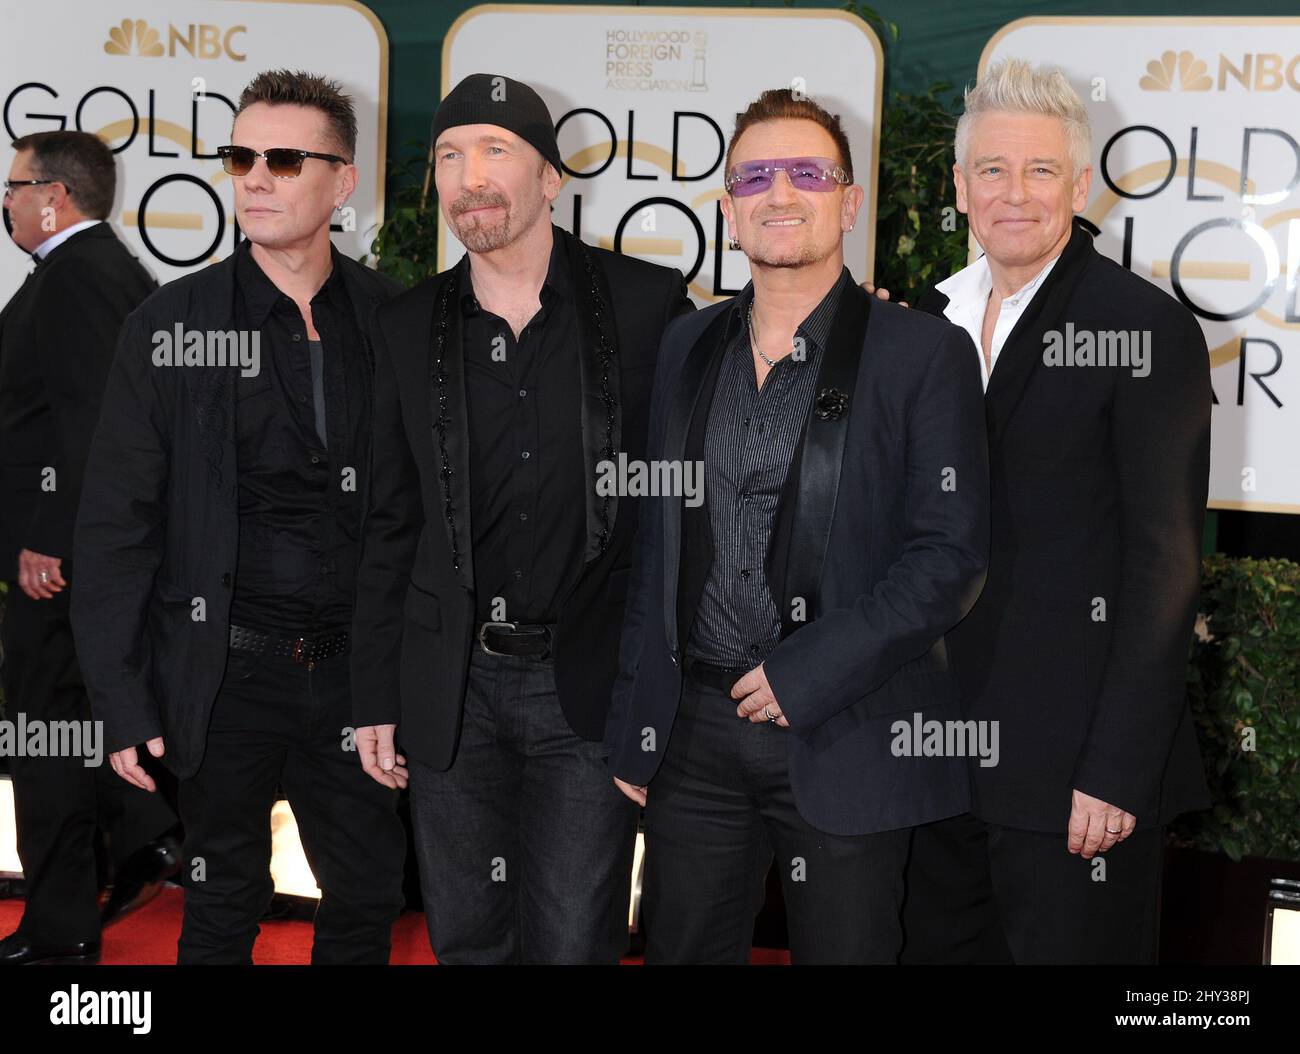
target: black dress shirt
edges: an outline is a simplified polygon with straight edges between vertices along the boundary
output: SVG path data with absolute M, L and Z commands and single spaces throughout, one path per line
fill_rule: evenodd
M 752 281 L 736 299 L 728 324 L 725 349 L 709 412 L 704 441 L 705 496 L 712 536 L 713 558 L 688 642 L 687 654 L 710 663 L 745 668 L 757 667 L 779 642 L 781 621 L 764 569 L 780 495 L 805 427 L 824 348 L 831 329 L 841 292 L 852 279 L 845 268 L 837 282 L 796 330 L 796 350 L 769 370 L 761 389 L 757 385 L 747 319 L 754 295 Z M 686 546 L 684 561 L 703 559 L 703 554 Z
M 351 617 L 361 521 L 360 475 L 368 469 L 370 374 L 355 316 L 335 251 L 335 267 L 311 302 L 312 321 L 321 339 L 315 350 L 297 305 L 274 285 L 249 253 L 243 255 L 236 272 L 236 318 L 239 328 L 260 333 L 260 369 L 256 376 L 239 376 L 236 437 L 239 483 L 239 547 L 231 622 L 283 635 L 308 636 L 346 629 Z
M 580 359 L 577 322 L 574 296 L 561 245 L 557 237 L 540 297 L 540 308 L 516 339 L 506 320 L 482 308 L 474 295 L 467 257 L 462 263 L 459 284 L 470 442 L 470 502 L 478 620 L 548 625 L 557 621 L 562 601 L 582 568 L 586 538 Z

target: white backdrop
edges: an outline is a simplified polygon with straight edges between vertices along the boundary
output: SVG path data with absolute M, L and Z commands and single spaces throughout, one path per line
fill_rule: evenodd
M 1097 249 L 1179 297 L 1198 314 L 1209 344 L 1216 404 L 1213 411 L 1210 506 L 1300 514 L 1300 306 L 1296 301 L 1300 260 L 1300 19 L 1228 18 L 1097 18 L 1027 18 L 1004 27 L 984 49 L 980 70 L 996 59 L 1014 56 L 1061 67 L 1087 104 L 1093 128 L 1093 183 L 1085 216 L 1102 229 Z
M 387 94 L 387 39 L 376 17 L 360 4 L 332 0 L 110 0 L 0 0 L 0 95 L 4 128 L 0 143 L 0 167 L 6 174 L 13 155 L 11 140 L 36 131 L 64 129 L 96 132 L 118 152 L 118 189 L 111 221 L 130 248 L 162 283 L 230 253 L 236 243 L 232 190 L 217 158 L 200 157 L 229 142 L 233 109 L 244 86 L 260 71 L 275 68 L 301 69 L 340 80 L 357 109 L 359 186 L 349 203 L 356 211 L 333 236 L 338 249 L 355 258 L 363 253 L 382 214 Z M 31 268 L 30 258 L 0 234 L 0 304 L 7 300 Z M 57 35 L 58 49 L 42 44 Z
M 698 305 L 732 296 L 748 282 L 748 264 L 742 253 L 729 251 L 717 203 L 723 192 L 723 153 L 738 114 L 766 88 L 794 87 L 842 118 L 853 155 L 855 181 L 867 190 L 860 221 L 846 239 L 845 262 L 859 282 L 871 275 L 875 220 L 876 176 L 883 67 L 878 41 L 864 22 L 841 11 L 487 4 L 470 9 L 453 24 L 444 41 L 441 96 L 470 73 L 499 73 L 532 85 L 545 100 L 559 128 L 560 155 L 567 167 L 587 178 L 568 175 L 555 205 L 554 222 L 593 243 L 611 249 L 622 221 L 621 251 L 683 270 Z M 439 268 L 454 264 L 465 250 L 440 220 Z

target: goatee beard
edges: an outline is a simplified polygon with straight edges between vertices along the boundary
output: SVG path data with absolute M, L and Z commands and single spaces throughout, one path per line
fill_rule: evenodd
M 452 210 L 457 237 L 469 251 L 479 253 L 491 252 L 508 245 L 511 240 L 510 224 L 511 214 L 509 203 L 497 195 L 490 198 L 477 199 L 465 198 L 456 202 Z M 498 206 L 505 210 L 500 219 L 495 221 L 486 221 L 481 218 L 474 218 L 462 223 L 462 214 L 466 211 L 487 206 Z

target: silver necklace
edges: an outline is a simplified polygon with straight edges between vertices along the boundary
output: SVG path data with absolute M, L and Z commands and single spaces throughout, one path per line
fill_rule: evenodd
M 748 316 L 747 323 L 750 334 L 752 346 L 763 361 L 769 368 L 773 368 L 777 365 L 777 361 L 769 359 L 758 346 L 757 339 L 753 324 L 752 315 L 752 300 L 748 309 Z

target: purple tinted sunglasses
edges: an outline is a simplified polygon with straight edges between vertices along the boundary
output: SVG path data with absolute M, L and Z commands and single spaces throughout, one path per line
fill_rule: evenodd
M 734 166 L 725 181 L 726 190 L 734 196 L 741 197 L 763 193 L 771 188 L 778 170 L 784 170 L 795 189 L 808 191 L 827 192 L 851 182 L 847 172 L 833 160 L 825 157 L 802 157 L 796 158 L 745 161 Z

